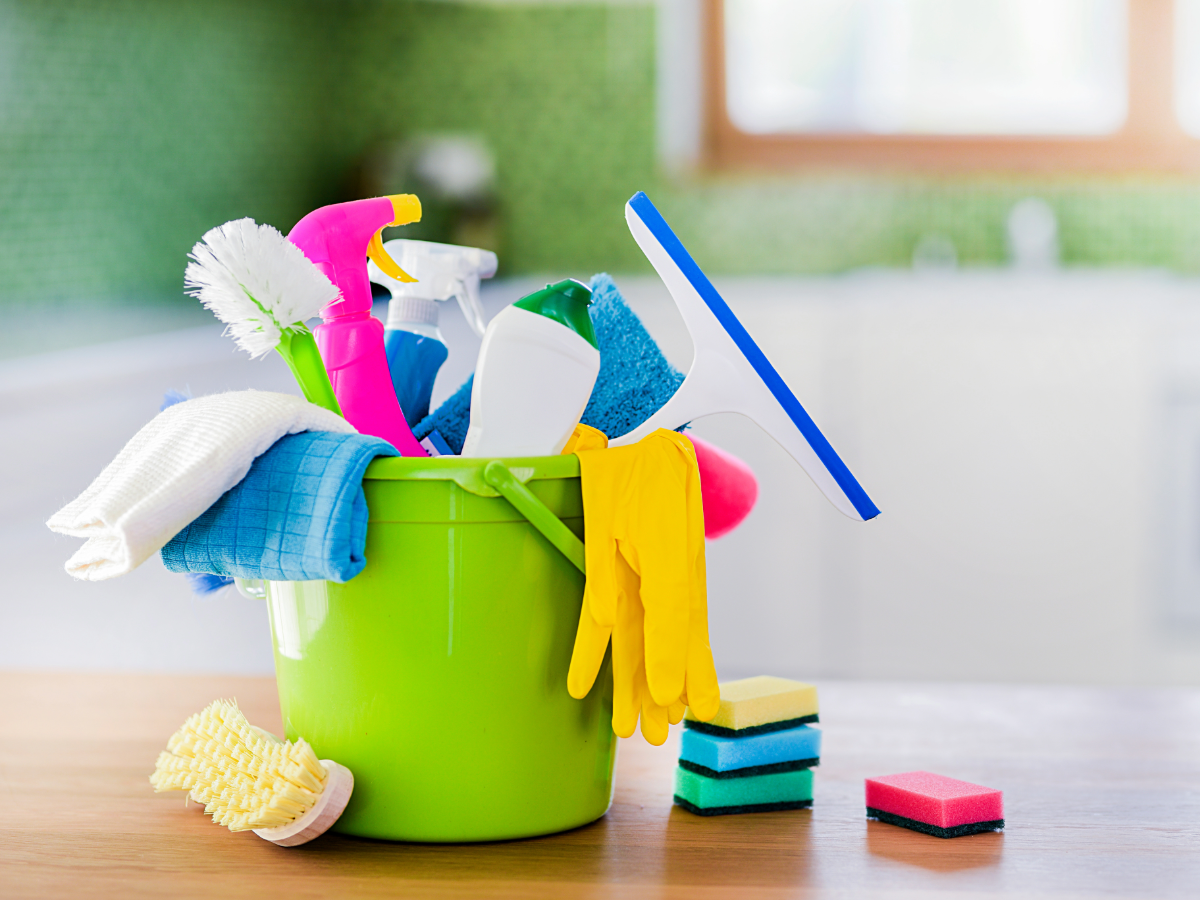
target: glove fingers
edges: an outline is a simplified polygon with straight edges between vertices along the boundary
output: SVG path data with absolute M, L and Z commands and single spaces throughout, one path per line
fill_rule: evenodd
M 617 483 L 625 457 L 611 450 L 576 451 L 581 471 L 581 486 L 585 520 L 585 557 L 587 585 L 592 589 L 593 615 L 600 624 L 612 626 L 616 616 L 617 590 L 614 566 L 616 549 L 613 530 L 621 527 L 622 512 L 620 499 L 624 494 Z
M 636 729 L 641 705 L 638 692 L 627 682 L 619 686 L 614 680 L 614 696 L 612 725 L 614 733 L 618 736 L 624 738 L 631 737 Z
M 677 724 L 682 720 L 686 710 L 686 701 L 682 698 L 668 707 L 668 720 L 671 725 Z
M 642 609 L 636 590 L 631 590 L 636 584 L 636 577 L 620 559 L 616 567 L 619 586 L 616 623 L 612 632 L 613 648 L 614 703 L 613 726 L 615 733 L 622 737 L 630 737 L 636 728 L 642 704 L 641 696 L 644 689 L 644 667 L 643 654 Z
M 575 699 L 583 699 L 589 693 L 601 667 L 612 629 L 597 623 L 591 611 L 589 592 L 585 586 L 584 600 L 581 612 L 567 678 L 568 693 Z
M 668 721 L 668 709 L 654 702 L 648 691 L 644 690 L 642 695 L 641 718 L 641 730 L 644 738 L 652 745 L 660 746 L 665 742 L 669 732 Z
M 656 432 L 642 442 L 649 444 L 640 460 L 644 467 L 640 481 L 647 496 L 640 497 L 641 502 L 657 514 L 636 517 L 630 524 L 639 526 L 631 542 L 639 548 L 642 603 L 645 611 L 646 678 L 651 697 L 658 706 L 666 707 L 677 700 L 684 687 L 687 658 L 690 585 L 694 572 L 691 562 L 687 516 L 687 468 L 681 468 L 681 450 L 676 442 Z
M 717 714 L 720 703 L 720 691 L 709 642 L 707 608 L 706 569 L 702 546 L 696 562 L 696 576 L 693 580 L 691 596 L 692 605 L 691 626 L 689 631 L 686 692 L 693 715 L 701 721 L 707 721 Z

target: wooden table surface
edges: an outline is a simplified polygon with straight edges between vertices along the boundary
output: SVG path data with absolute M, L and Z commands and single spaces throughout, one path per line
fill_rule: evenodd
M 280 731 L 273 679 L 257 678 L 0 673 L 0 897 L 437 897 L 507 898 L 642 897 L 893 897 L 1200 897 L 1200 690 L 1135 690 L 996 686 L 827 683 L 820 685 L 825 742 L 812 810 L 701 819 L 671 805 L 677 735 L 662 749 L 631 738 L 620 747 L 614 805 L 600 822 L 565 834 L 532 840 L 476 845 L 395 844 L 327 835 L 305 848 L 288 850 L 214 825 L 175 794 L 155 795 L 146 780 L 167 738 L 187 716 L 217 697 L 236 697 L 252 722 Z M 1007 831 L 943 840 L 864 819 L 863 778 L 918 768 L 932 770 L 1004 790 Z

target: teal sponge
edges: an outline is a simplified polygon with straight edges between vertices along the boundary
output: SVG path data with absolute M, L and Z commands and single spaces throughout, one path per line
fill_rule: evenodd
M 676 771 L 674 802 L 689 811 L 704 816 L 803 808 L 812 806 L 813 773 L 811 769 L 806 769 L 723 779 L 711 778 L 679 767 Z

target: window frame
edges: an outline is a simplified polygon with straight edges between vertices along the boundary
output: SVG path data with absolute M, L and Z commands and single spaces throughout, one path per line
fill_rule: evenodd
M 1067 137 L 1003 135 L 990 136 L 819 134 L 750 134 L 735 127 L 728 114 L 725 91 L 724 0 L 704 0 L 704 166 L 712 170 L 751 169 L 826 169 L 919 172 L 1112 173 L 1200 173 L 1200 140 L 1189 136 L 1179 124 L 1174 107 L 1174 0 L 1129 0 L 1128 112 L 1125 124 L 1112 135 Z

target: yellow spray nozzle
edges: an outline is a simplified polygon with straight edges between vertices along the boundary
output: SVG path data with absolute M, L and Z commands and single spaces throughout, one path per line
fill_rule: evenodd
M 400 194 L 396 195 L 389 195 L 388 199 L 393 203 L 394 219 L 391 225 L 397 226 L 420 221 L 422 214 L 421 202 L 417 196 L 409 194 Z
M 412 283 L 418 281 L 400 268 L 383 247 L 382 236 L 382 228 L 372 236 L 367 249 L 367 256 L 387 275 L 401 282 Z M 422 213 L 420 200 L 417 196 L 409 194 L 388 195 L 392 204 L 394 217 L 391 227 L 420 221 Z
M 383 247 L 382 238 L 382 228 L 372 236 L 367 248 L 367 256 L 387 275 L 401 282 L 413 283 L 418 280 L 400 268 Z

